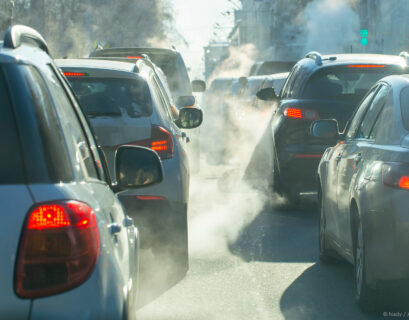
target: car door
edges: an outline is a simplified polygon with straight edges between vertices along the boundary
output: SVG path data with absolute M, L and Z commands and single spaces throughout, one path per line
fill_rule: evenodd
M 345 140 L 340 151 L 342 152 L 339 159 L 337 179 L 337 217 L 339 229 L 339 239 L 343 246 L 350 248 L 352 246 L 350 234 L 350 209 L 351 193 L 352 189 L 355 185 L 355 181 L 357 174 L 365 165 L 365 157 L 368 153 L 368 150 L 373 142 L 370 136 L 370 132 L 380 111 L 385 104 L 386 98 L 390 88 L 387 85 L 381 84 L 372 89 L 360 106 L 352 121 L 347 133 Z

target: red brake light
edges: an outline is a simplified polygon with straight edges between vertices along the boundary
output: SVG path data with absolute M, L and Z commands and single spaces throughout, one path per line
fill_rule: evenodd
M 399 188 L 409 190 L 409 163 L 391 162 L 382 164 L 382 181 L 384 185 L 395 188 Z
M 359 65 L 348 65 L 349 68 L 383 68 L 386 66 L 384 65 L 380 65 L 366 64 L 363 64 Z
M 302 118 L 302 114 L 301 109 L 291 108 L 286 108 L 284 112 L 284 115 L 291 118 Z
M 319 120 L 320 118 L 318 113 L 314 110 L 310 109 L 290 108 L 286 108 L 284 111 L 284 116 L 285 116 L 289 118 L 301 119 L 310 120 Z
M 58 205 L 45 205 L 39 207 L 31 213 L 28 224 L 27 229 L 35 229 L 39 230 L 51 228 L 59 228 L 69 226 L 70 222 L 67 215 L 64 211 L 64 208 Z
M 172 158 L 174 154 L 174 147 L 173 140 L 171 134 L 167 130 L 160 126 L 152 125 L 151 134 L 151 139 L 140 140 L 135 142 L 131 142 L 123 144 L 116 146 L 117 149 L 122 145 L 132 145 L 143 146 L 151 149 L 157 152 L 161 160 Z
M 409 189 L 409 176 L 402 176 L 399 181 L 399 187 L 403 189 Z
M 95 266 L 100 248 L 100 241 L 96 219 L 94 212 L 87 204 L 76 201 L 60 201 L 53 203 L 38 205 L 29 211 L 25 226 L 22 232 L 15 272 L 15 290 L 17 295 L 22 298 L 38 298 L 63 292 L 81 284 L 89 277 Z
M 85 76 L 85 73 L 73 72 L 64 72 L 64 75 L 68 77 L 73 76 L 78 76 L 76 77 L 81 76 Z
M 141 56 L 127 56 L 128 59 L 143 59 L 143 57 Z

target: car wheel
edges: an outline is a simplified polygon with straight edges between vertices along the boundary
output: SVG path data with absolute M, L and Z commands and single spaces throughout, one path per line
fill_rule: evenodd
M 366 269 L 365 246 L 362 223 L 360 220 L 357 222 L 354 254 L 355 252 L 354 259 L 355 257 L 354 268 L 355 290 L 355 296 L 358 304 L 361 309 L 365 311 L 369 311 L 373 310 L 374 306 L 375 291 L 368 286 L 366 282 Z
M 324 208 L 324 200 L 323 195 L 321 198 L 319 212 L 320 215 L 319 218 L 319 260 L 324 264 L 331 264 L 337 261 L 334 257 L 333 257 L 328 249 L 327 243 L 326 230 L 326 218 Z

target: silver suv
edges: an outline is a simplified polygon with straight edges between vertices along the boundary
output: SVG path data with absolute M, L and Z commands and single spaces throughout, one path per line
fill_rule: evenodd
M 126 214 L 114 193 L 141 185 L 128 179 L 140 170 L 149 170 L 152 177 L 150 183 L 161 182 L 162 172 L 159 158 L 151 150 L 139 147 L 120 147 L 116 154 L 118 182 L 115 186 L 111 184 L 104 160 L 101 156 L 86 119 L 68 86 L 49 55 L 48 47 L 41 35 L 31 28 L 16 25 L 8 29 L 0 46 L 0 136 L 2 148 L 0 155 L 0 201 L 2 222 L 0 226 L 0 253 L 2 260 L 0 267 L 0 314 L 3 319 L 127 319 L 132 316 L 138 285 L 138 252 L 139 234 L 132 221 Z

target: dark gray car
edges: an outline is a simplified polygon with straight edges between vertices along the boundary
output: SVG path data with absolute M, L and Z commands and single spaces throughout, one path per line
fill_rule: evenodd
M 338 134 L 338 123 L 334 120 L 323 120 L 315 122 L 312 127 L 313 136 L 330 140 L 335 138 L 340 140 L 335 146 L 326 150 L 321 160 L 318 171 L 319 200 L 320 204 L 319 257 L 325 263 L 331 261 L 335 255 L 342 257 L 355 265 L 356 300 L 363 309 L 374 306 L 374 298 L 380 289 L 402 284 L 409 279 L 409 239 L 408 235 L 409 225 L 409 75 L 399 75 L 383 78 L 369 91 L 356 111 L 343 134 Z

